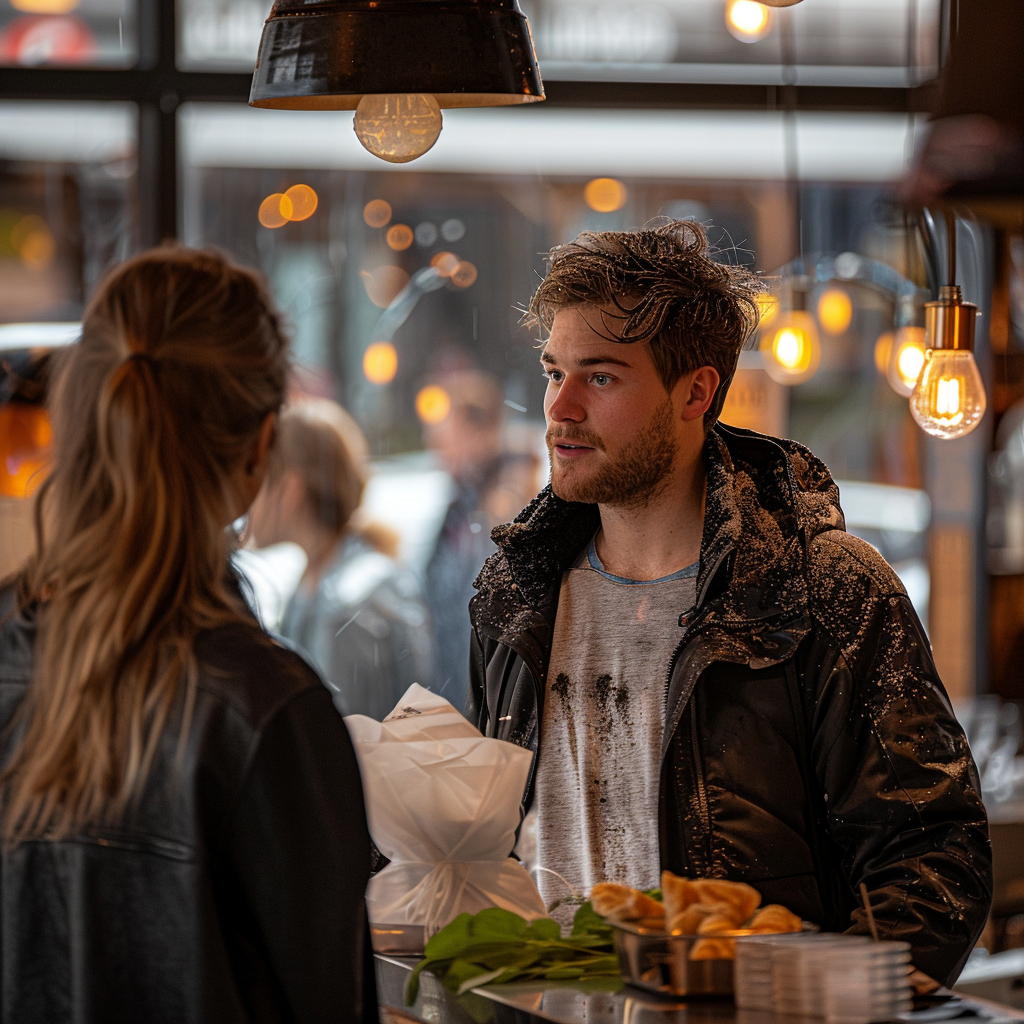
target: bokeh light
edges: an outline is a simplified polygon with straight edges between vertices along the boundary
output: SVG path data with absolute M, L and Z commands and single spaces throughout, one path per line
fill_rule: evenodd
M 413 231 L 408 225 L 399 223 L 391 226 L 388 230 L 386 236 L 386 241 L 389 247 L 396 251 L 403 251 L 409 248 L 413 243 L 415 236 Z
M 389 342 L 380 341 L 372 343 L 365 351 L 362 364 L 364 374 L 367 380 L 374 384 L 383 385 L 391 382 L 395 377 L 398 366 L 398 357 L 396 347 Z
M 386 265 L 371 271 L 361 270 L 360 276 L 371 302 L 381 308 L 386 308 L 402 290 L 409 281 L 409 274 L 398 266 Z
M 431 259 L 430 263 L 438 272 L 442 277 L 451 277 L 458 267 L 461 261 L 455 254 L 447 251 L 443 251 L 435 254 Z
M 725 15 L 726 26 L 731 35 L 738 40 L 745 43 L 754 43 L 763 38 L 769 32 L 771 21 L 769 8 L 752 0 L 728 0 Z
M 892 347 L 894 339 L 894 332 L 888 331 L 882 334 L 877 338 L 874 349 L 874 360 L 876 368 L 882 376 L 886 376 L 892 352 Z
M 448 393 L 444 388 L 437 385 L 427 385 L 418 392 L 415 402 L 416 411 L 421 421 L 427 424 L 437 424 L 443 422 L 449 414 L 451 409 L 451 399 Z
M 52 439 L 51 421 L 44 407 L 25 403 L 10 403 L 0 406 L 0 495 L 15 498 L 30 497 L 45 479 Z
M 847 292 L 843 288 L 831 287 L 822 291 L 817 304 L 817 312 L 819 323 L 830 334 L 838 336 L 844 333 L 851 324 L 853 308 L 851 300 Z
M 584 200 L 590 208 L 598 212 L 612 212 L 620 209 L 625 205 L 628 195 L 626 188 L 619 180 L 611 178 L 596 178 L 587 183 L 584 189 Z
M 451 280 L 454 285 L 460 288 L 469 288 L 477 279 L 478 275 L 478 271 L 475 265 L 468 261 L 460 261 L 451 275 Z
M 392 206 L 383 199 L 375 199 L 367 203 L 364 208 L 363 217 L 366 224 L 372 228 L 382 228 L 390 222 L 392 215 Z
M 313 188 L 304 184 L 296 184 L 285 191 L 284 198 L 290 203 L 290 213 L 287 213 L 287 219 L 294 221 L 302 221 L 307 219 L 316 211 L 318 204 L 318 196 Z M 286 208 L 282 199 L 282 213 L 286 213 Z
M 32 14 L 47 14 L 54 15 L 67 14 L 79 6 L 80 0 L 10 0 L 11 6 L 17 10 Z
M 897 334 L 897 345 L 895 361 L 895 368 L 902 382 L 912 390 L 917 381 L 925 362 L 925 349 L 924 344 L 916 340 L 905 340 L 901 343 Z M 917 328 L 922 334 L 924 333 L 922 328 Z M 912 328 L 908 330 L 916 330 Z
M 895 332 L 891 340 L 886 367 L 883 372 L 893 390 L 902 397 L 909 397 L 912 393 L 925 365 L 926 339 L 925 329 L 920 326 L 904 326 Z
M 778 313 L 771 328 L 761 335 L 760 348 L 765 357 L 765 369 L 772 378 L 784 384 L 798 384 L 810 379 L 817 370 L 820 360 L 820 347 L 815 320 L 808 312 L 796 310 Z
M 56 245 L 52 232 L 44 219 L 36 214 L 29 214 L 19 219 L 11 229 L 10 238 L 11 247 L 16 251 L 24 264 L 30 269 L 38 271 L 46 269 L 52 262 L 56 251 Z
M 273 229 L 281 227 L 288 222 L 289 218 L 284 209 L 286 197 L 283 193 L 273 193 L 264 199 L 259 208 L 258 217 L 260 224 L 265 227 Z M 291 210 L 291 201 L 287 199 L 287 209 Z

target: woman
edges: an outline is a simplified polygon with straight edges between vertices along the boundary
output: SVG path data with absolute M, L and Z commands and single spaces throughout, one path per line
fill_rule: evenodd
M 322 399 L 304 399 L 282 411 L 278 439 L 267 480 L 250 513 L 250 532 L 259 546 L 290 540 L 303 547 L 308 563 L 297 590 L 286 607 L 279 632 L 311 659 L 333 689 L 336 706 L 342 714 L 363 714 L 380 720 L 390 713 L 412 682 L 429 685 L 432 677 L 432 646 L 427 613 L 414 577 L 395 563 L 396 538 L 384 527 L 360 520 L 359 508 L 369 473 L 367 443 L 357 424 L 337 403 Z
M 371 855 L 358 772 L 349 737 L 318 677 L 300 658 L 272 642 L 252 619 L 228 570 L 232 522 L 245 512 L 262 484 L 288 370 L 286 342 L 266 290 L 256 276 L 214 253 L 171 248 L 151 251 L 117 268 L 100 287 L 85 312 L 81 339 L 64 356 L 52 398 L 55 446 L 51 475 L 38 494 L 36 552 L 18 578 L 0 629 L 0 726 L 4 726 L 2 793 L 2 1004 L 4 1021 L 207 1022 L 376 1020 L 376 1008 L 363 899 Z

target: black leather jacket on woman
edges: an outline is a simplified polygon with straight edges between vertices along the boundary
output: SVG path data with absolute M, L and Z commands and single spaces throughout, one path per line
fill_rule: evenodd
M 297 656 L 274 643 L 255 626 L 239 625 L 205 633 L 197 645 L 201 671 L 189 740 L 177 770 L 178 727 L 167 728 L 142 801 L 118 828 L 96 828 L 66 841 L 33 841 L 3 852 L 0 867 L 0 1018 L 12 1024 L 57 1024 L 64 1021 L 139 1024 L 236 1024 L 255 1022 L 378 1022 L 363 896 L 370 869 L 370 847 L 358 767 L 347 732 L 318 676 Z M 30 679 L 34 631 L 30 621 L 11 616 L 0 624 L 0 728 L 7 727 Z
M 826 930 L 868 931 L 857 888 L 866 882 L 877 924 L 886 937 L 910 941 L 916 966 L 943 983 L 955 978 L 986 920 L 991 897 L 990 847 L 976 768 L 938 677 L 921 626 L 899 580 L 874 548 L 846 533 L 836 487 L 822 463 L 798 444 L 717 425 L 704 448 L 708 482 L 697 604 L 664 680 L 666 707 L 659 803 L 660 866 L 683 875 L 741 879 Z M 471 606 L 474 631 L 468 716 L 486 733 L 537 750 L 546 675 L 561 575 L 599 527 L 596 506 L 561 501 L 547 489 L 512 523 L 493 531 L 500 550 L 484 565 Z M 532 800 L 532 777 L 523 805 Z

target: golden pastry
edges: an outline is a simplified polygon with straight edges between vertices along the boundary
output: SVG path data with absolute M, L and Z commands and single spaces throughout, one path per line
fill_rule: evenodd
M 677 876 L 669 871 L 663 871 L 661 877 L 661 886 L 666 919 L 671 919 L 692 905 L 700 902 L 700 895 L 692 881 L 684 877 Z
M 711 914 L 703 919 L 698 926 L 697 935 L 720 935 L 735 932 L 741 923 L 736 922 L 731 914 L 720 912 Z
M 692 904 L 669 920 L 667 930 L 673 934 L 692 935 L 697 934 L 700 925 L 706 918 L 728 912 L 729 908 L 720 904 Z
M 716 903 L 729 905 L 732 909 L 735 920 L 739 923 L 748 920 L 760 904 L 761 897 L 758 891 L 745 883 L 714 879 L 696 879 L 692 883 L 700 895 L 700 902 L 707 904 Z
M 780 934 L 800 931 L 802 927 L 801 919 L 783 906 L 773 904 L 761 908 L 751 919 L 746 927 L 752 932 L 758 934 Z
M 645 918 L 664 918 L 665 909 L 662 903 L 631 887 L 615 883 L 602 882 L 594 885 L 590 896 L 592 907 L 596 913 L 607 919 L 624 921 Z

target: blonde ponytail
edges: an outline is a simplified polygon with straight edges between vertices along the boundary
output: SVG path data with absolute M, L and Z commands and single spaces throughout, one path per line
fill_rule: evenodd
M 266 415 L 281 406 L 287 374 L 286 342 L 263 283 L 217 253 L 173 248 L 151 251 L 114 270 L 85 310 L 82 338 L 63 357 L 51 402 L 55 437 L 54 469 L 37 497 L 37 552 L 19 579 L 19 606 L 37 622 L 33 678 L 14 721 L 18 743 L 0 779 L 3 802 L 2 835 L 7 846 L 29 838 L 66 836 L 89 825 L 115 822 L 142 792 L 166 727 L 180 716 L 179 744 L 186 738 L 197 673 L 193 644 L 199 632 L 244 618 L 241 602 L 226 581 L 230 541 L 226 526 L 235 512 L 230 477 L 250 452 Z

